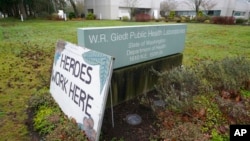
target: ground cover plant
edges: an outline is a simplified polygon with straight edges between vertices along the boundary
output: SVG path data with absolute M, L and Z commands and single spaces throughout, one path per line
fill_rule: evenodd
M 157 72 L 165 78 L 174 78 L 182 77 L 176 83 L 186 82 L 176 89 L 170 88 L 170 97 L 177 98 L 176 94 L 184 94 L 184 101 L 177 101 L 172 104 L 164 89 L 168 89 L 165 85 L 169 83 L 164 80 L 159 80 L 158 89 L 159 96 L 169 105 L 163 109 L 156 110 L 159 121 L 153 125 L 158 125 L 157 133 L 157 137 L 151 136 L 149 140 L 160 139 L 164 139 L 168 140 L 175 139 L 183 140 L 181 139 L 228 140 L 228 125 L 235 123 L 249 124 L 249 94 L 250 89 L 248 60 L 250 59 L 250 37 L 249 26 L 229 25 L 195 24 L 187 24 L 187 32 L 183 63 L 182 67 L 171 73 Z M 12 19 L 0 20 L 0 132 L 1 140 L 35 140 L 37 137 L 49 140 L 85 140 L 84 133 L 78 130 L 74 122 L 67 119 L 60 111 L 48 92 L 51 72 L 51 66 L 53 59 L 55 44 L 57 40 L 62 39 L 73 43 L 77 43 L 77 35 L 76 30 L 80 27 L 113 26 L 144 24 L 169 24 L 164 22 L 152 22 L 144 23 L 113 21 L 57 21 L 29 20 L 22 22 Z M 122 136 L 113 137 L 114 140 L 127 140 Z M 182 110 L 183 105 L 191 105 Z M 183 132 L 183 135 L 175 134 L 177 132 Z M 194 95 L 185 96 L 189 92 Z M 192 87 L 190 91 L 185 87 Z M 101 136 L 104 140 L 104 132 Z M 195 84 L 190 85 L 190 81 Z M 140 98 L 139 102 L 144 102 Z M 36 131 L 36 134 L 31 131 Z
M 204 61 L 191 67 L 178 67 L 166 72 L 160 74 L 160 80 L 157 89 L 162 97 L 161 98 L 167 103 L 167 111 L 178 113 L 185 117 L 188 122 L 192 121 L 191 125 L 183 126 L 186 122 L 181 121 L 181 124 L 174 125 L 178 127 L 172 127 L 173 133 L 164 131 L 166 138 L 182 140 L 206 140 L 216 138 L 214 134 L 219 135 L 222 140 L 228 140 L 229 126 L 231 124 L 250 124 L 249 101 L 249 96 L 246 96 L 242 90 L 249 92 L 250 70 L 250 61 L 243 57 L 237 57 L 235 58 L 226 58 L 219 61 Z M 182 131 L 184 135 L 178 135 L 176 130 Z M 199 126 L 198 131 L 196 126 Z M 181 125 L 180 129 L 177 128 Z

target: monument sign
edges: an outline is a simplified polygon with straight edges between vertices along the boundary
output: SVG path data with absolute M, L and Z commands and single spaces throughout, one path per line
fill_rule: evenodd
M 106 27 L 84 28 L 78 28 L 78 44 L 89 48 L 112 56 L 115 58 L 114 69 L 120 68 L 139 63 L 151 60 L 158 58 L 165 57 L 174 54 L 180 53 L 183 51 L 185 42 L 186 26 L 185 24 L 166 24 L 162 25 L 151 25 L 129 26 Z

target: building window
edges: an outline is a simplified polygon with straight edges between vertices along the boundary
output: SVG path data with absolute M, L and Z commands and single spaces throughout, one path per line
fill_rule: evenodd
M 240 11 L 233 11 L 233 16 L 245 16 L 246 12 Z
M 220 16 L 221 12 L 221 10 L 209 10 L 207 13 L 208 16 Z
M 150 10 L 151 9 L 145 8 L 136 8 L 135 10 L 135 14 L 140 14 L 141 13 L 148 14 Z
M 209 10 L 207 13 L 207 15 L 212 16 L 214 15 L 214 11 L 213 10 Z
M 87 9 L 88 13 L 94 13 L 94 9 L 88 9 L 88 11 Z
M 196 15 L 195 11 L 176 11 L 176 15 L 181 16 L 195 16 Z

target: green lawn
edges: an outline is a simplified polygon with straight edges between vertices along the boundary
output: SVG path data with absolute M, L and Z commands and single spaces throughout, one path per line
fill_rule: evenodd
M 185 48 L 186 46 L 184 53 L 184 64 L 189 64 L 193 62 L 191 61 L 196 61 L 211 59 L 221 59 L 226 57 L 239 56 L 246 56 L 250 57 L 250 27 L 248 26 L 216 25 L 208 24 L 210 25 L 204 24 L 188 24 L 186 43 Z
M 29 135 L 25 122 L 28 117 L 26 113 L 29 98 L 42 87 L 49 87 L 50 75 L 50 70 L 53 59 L 55 43 L 60 39 L 62 39 L 73 43 L 77 43 L 77 28 L 86 27 L 109 26 L 135 25 L 146 24 L 168 24 L 163 22 L 137 23 L 133 22 L 111 21 L 66 21 L 68 22 L 60 21 L 29 20 L 24 22 L 16 21 L 0 20 L 0 136 L 0 140 L 29 140 Z M 191 65 L 194 63 L 205 60 L 212 60 L 221 59 L 226 57 L 239 56 L 246 56 L 250 59 L 250 26 L 229 25 L 196 24 L 187 24 L 187 32 L 183 64 L 186 65 Z

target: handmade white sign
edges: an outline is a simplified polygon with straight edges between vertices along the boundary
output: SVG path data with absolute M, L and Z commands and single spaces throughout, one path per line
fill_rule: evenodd
M 74 118 L 83 131 L 84 130 L 90 141 L 98 140 L 99 138 L 102 123 L 110 81 L 112 73 L 113 58 L 111 56 L 72 44 L 68 42 L 62 41 L 58 41 L 57 44 L 54 58 L 53 67 L 51 78 L 50 89 L 51 94 L 62 110 L 69 118 Z

